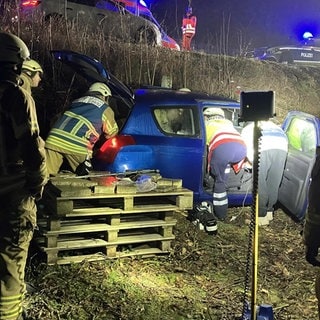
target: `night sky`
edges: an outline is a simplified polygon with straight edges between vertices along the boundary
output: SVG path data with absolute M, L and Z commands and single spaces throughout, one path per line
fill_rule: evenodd
M 236 54 L 243 50 L 261 46 L 269 46 L 283 44 L 297 44 L 302 38 L 302 32 L 307 30 L 313 32 L 314 36 L 320 37 L 320 0 L 267 0 L 263 1 L 251 0 L 227 0 L 223 1 L 215 0 L 192 0 L 191 6 L 198 20 L 197 32 L 193 42 L 195 49 L 218 53 L 220 52 L 232 54 Z M 164 28 L 167 33 L 180 43 L 181 39 L 181 21 L 188 4 L 188 0 L 145 0 L 146 3 L 150 5 L 151 10 L 156 18 Z

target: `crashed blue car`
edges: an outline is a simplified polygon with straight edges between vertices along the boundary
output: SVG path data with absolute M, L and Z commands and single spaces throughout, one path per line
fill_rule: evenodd
M 142 87 L 133 92 L 106 70 L 100 62 L 87 56 L 69 51 L 52 51 L 54 58 L 68 66 L 91 82 L 98 81 L 105 82 L 110 88 L 113 95 L 110 104 L 115 113 L 116 120 L 120 129 L 117 136 L 106 141 L 101 141 L 95 151 L 93 162 L 95 170 L 116 173 L 122 173 L 128 170 L 135 170 L 158 169 L 163 177 L 175 179 L 182 179 L 184 187 L 194 191 L 194 203 L 212 200 L 212 188 L 207 186 L 206 179 L 207 154 L 205 138 L 205 126 L 203 116 L 204 109 L 208 107 L 215 107 L 224 109 L 226 117 L 232 121 L 236 128 L 239 124 L 240 105 L 237 101 L 204 93 L 198 93 L 185 89 L 175 90 L 157 87 Z M 279 194 L 279 206 L 299 220 L 303 219 L 307 205 L 307 194 L 311 171 L 315 158 L 315 152 L 320 140 L 320 124 L 319 119 L 311 115 L 296 111 L 288 114 L 282 126 L 289 138 L 289 154 Z M 228 193 L 229 206 L 240 206 L 252 204 L 252 173 L 248 170 L 242 169 L 237 175 L 231 170 L 227 187 Z

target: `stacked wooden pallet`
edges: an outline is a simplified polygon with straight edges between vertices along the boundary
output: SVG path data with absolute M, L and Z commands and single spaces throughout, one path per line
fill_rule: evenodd
M 174 217 L 174 212 L 192 209 L 193 203 L 193 195 L 192 191 L 185 189 L 174 180 L 171 181 L 171 188 L 163 188 L 170 184 L 167 179 L 159 184 L 159 188 L 148 192 L 138 192 L 133 188 L 119 188 L 112 186 L 102 186 L 96 181 L 91 181 L 84 179 L 67 179 L 63 177 L 48 184 L 44 193 L 42 213 L 39 218 L 39 231 L 35 237 L 35 241 L 45 253 L 48 264 L 64 264 L 80 262 L 84 260 L 92 261 L 105 259 L 139 255 L 146 256 L 169 253 L 171 249 L 171 242 L 174 238 L 173 228 L 176 224 Z

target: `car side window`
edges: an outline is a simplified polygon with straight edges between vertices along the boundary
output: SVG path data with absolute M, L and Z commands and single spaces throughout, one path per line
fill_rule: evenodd
M 303 119 L 294 118 L 291 122 L 286 132 L 288 139 L 289 147 L 303 152 L 311 155 L 315 153 L 316 143 L 316 133 L 314 125 L 310 122 Z
M 199 135 L 199 125 L 197 125 L 195 120 L 194 111 L 190 108 L 185 108 L 174 107 L 170 108 L 158 108 L 154 109 L 154 118 L 160 130 L 167 134 L 171 134 L 184 135 L 188 136 L 193 135 L 191 136 Z

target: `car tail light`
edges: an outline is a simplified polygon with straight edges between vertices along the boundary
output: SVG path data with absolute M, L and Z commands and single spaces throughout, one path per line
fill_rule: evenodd
M 96 151 L 94 156 L 96 160 L 102 161 L 105 163 L 113 163 L 114 160 L 116 156 L 120 149 L 124 146 L 130 145 L 134 145 L 135 143 L 134 139 L 130 136 L 120 135 L 107 140 L 108 141 L 104 142 L 102 146 Z
M 21 5 L 22 7 L 23 8 L 36 7 L 41 4 L 42 1 L 36 0 L 25 0 L 27 1 L 22 1 Z

